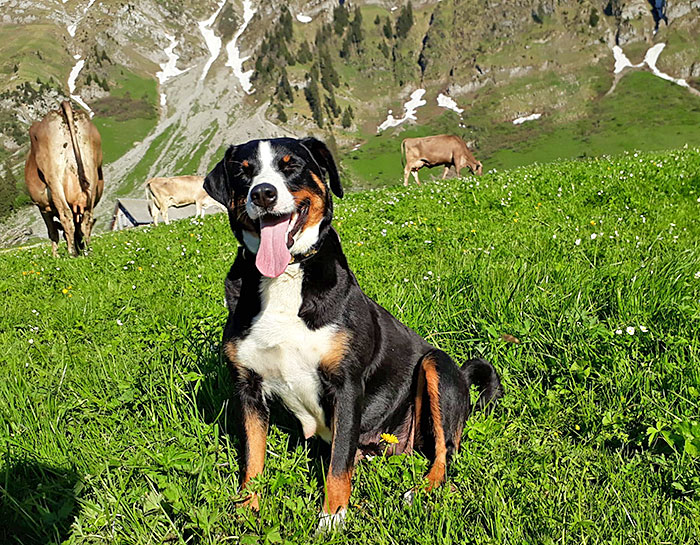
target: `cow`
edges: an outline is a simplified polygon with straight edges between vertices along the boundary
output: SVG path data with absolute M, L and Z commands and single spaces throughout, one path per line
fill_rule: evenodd
M 58 109 L 51 111 L 40 121 L 33 123 L 29 130 L 30 150 L 25 165 L 25 182 L 31 199 L 38 208 L 47 227 L 49 237 L 52 242 L 52 253 L 55 258 L 58 254 L 59 230 L 63 231 L 70 255 L 74 256 L 88 248 L 94 221 L 94 208 L 101 198 L 104 187 L 102 160 L 101 138 L 97 129 L 82 110 L 73 111 L 69 101 L 63 101 Z
M 442 134 L 420 138 L 407 138 L 402 141 L 401 146 L 402 160 L 405 160 L 404 175 L 404 186 L 408 186 L 409 173 L 412 173 L 418 185 L 420 185 L 417 171 L 421 168 L 426 166 L 430 168 L 440 165 L 444 165 L 443 180 L 447 176 L 450 166 L 454 166 L 458 175 L 464 167 L 468 167 L 475 175 L 482 175 L 483 167 L 481 162 L 477 161 L 462 139 L 453 135 Z
M 175 177 L 157 177 L 147 180 L 147 195 L 149 199 L 149 211 L 154 220 L 155 225 L 158 225 L 158 219 L 161 214 L 165 222 L 169 225 L 168 210 L 170 206 L 178 207 L 194 203 L 196 207 L 195 217 L 204 216 L 204 209 L 213 206 L 221 207 L 203 189 L 204 176 L 177 176 Z

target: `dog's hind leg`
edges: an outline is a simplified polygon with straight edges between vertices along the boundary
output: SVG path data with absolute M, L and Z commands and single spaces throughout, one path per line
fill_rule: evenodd
M 465 375 L 446 353 L 434 348 L 421 359 L 417 383 L 415 405 L 415 429 L 418 436 L 418 447 L 433 461 L 426 478 L 428 482 L 426 489 L 431 490 L 444 482 L 447 466 L 453 454 L 458 450 L 462 431 L 470 409 L 468 381 Z

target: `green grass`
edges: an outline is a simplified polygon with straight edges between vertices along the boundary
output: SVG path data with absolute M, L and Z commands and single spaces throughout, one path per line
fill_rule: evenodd
M 401 493 L 419 483 L 428 463 L 420 456 L 363 460 L 356 470 L 346 531 L 316 541 L 320 543 L 694 543 L 700 533 L 700 235 L 700 149 L 530 166 L 473 178 L 351 194 L 336 203 L 336 224 L 350 263 L 365 291 L 408 325 L 460 361 L 481 352 L 500 370 L 506 393 L 490 417 L 478 413 L 467 423 L 460 451 L 448 473 L 448 485 L 431 493 L 421 493 L 412 507 L 402 505 Z M 313 543 L 325 466 L 319 442 L 301 440 L 296 422 L 277 412 L 270 434 L 266 469 L 254 485 L 263 494 L 259 516 L 239 509 L 238 442 L 227 434 L 237 416 L 227 407 L 228 377 L 219 357 L 219 341 L 226 315 L 222 282 L 236 246 L 223 215 L 190 222 L 98 236 L 89 257 L 52 259 L 47 245 L 0 254 L 0 342 L 2 346 L 0 394 L 0 541 L 8 543 Z M 502 340 L 505 334 L 518 338 L 518 344 Z
M 104 111 L 113 115 L 97 115 L 92 119 L 101 134 L 104 162 L 109 163 L 115 161 L 130 149 L 135 143 L 144 139 L 156 125 L 158 120 L 158 97 L 156 81 L 150 77 L 141 76 L 122 67 L 115 66 L 111 68 L 109 78 L 112 83 L 109 99 L 119 99 L 116 104 L 105 99 L 97 104 L 96 108 L 100 111 L 100 104 L 107 103 Z M 133 114 L 138 111 L 138 115 Z
M 388 130 L 379 135 L 369 135 L 360 149 L 345 154 L 343 163 L 354 180 L 367 188 L 401 183 L 403 176 L 399 147 L 402 139 L 446 132 L 463 136 L 476 135 L 479 146 L 474 155 L 483 162 L 486 170 L 518 167 L 531 163 L 622 152 L 636 149 L 653 150 L 671 149 L 700 144 L 700 99 L 684 89 L 645 72 L 634 72 L 624 76 L 611 95 L 582 101 L 578 118 L 568 119 L 569 110 L 560 113 L 545 111 L 542 119 L 515 126 L 508 120 L 498 119 L 498 103 L 511 95 L 523 95 L 543 88 L 543 82 L 549 82 L 555 87 L 561 83 L 556 76 L 549 79 L 539 76 L 522 78 L 505 89 L 492 87 L 480 91 L 472 106 L 463 113 L 464 121 L 471 129 L 466 132 L 460 125 L 459 115 L 448 111 L 436 118 L 426 119 L 419 108 L 417 115 L 420 124 L 397 130 Z M 592 69 L 582 75 L 596 93 L 604 94 L 612 82 L 603 71 Z M 433 170 L 423 169 L 418 174 L 424 179 L 442 174 L 441 167 Z M 580 92 L 569 88 L 567 94 Z

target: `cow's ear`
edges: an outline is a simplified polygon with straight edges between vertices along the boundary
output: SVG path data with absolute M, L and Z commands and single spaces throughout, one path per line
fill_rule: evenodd
M 205 178 L 204 183 L 204 188 L 207 194 L 230 210 L 232 202 L 232 190 L 229 178 L 229 167 L 228 163 L 235 149 L 235 146 L 230 146 L 222 159 Z
M 308 150 L 321 169 L 323 174 L 328 176 L 330 188 L 337 197 L 343 197 L 344 193 L 340 180 L 336 165 L 332 155 L 326 144 L 317 139 L 312 137 L 308 137 L 301 140 L 302 145 Z

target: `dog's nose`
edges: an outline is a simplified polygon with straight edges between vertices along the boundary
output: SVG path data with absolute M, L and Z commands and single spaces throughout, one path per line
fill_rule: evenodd
M 272 184 L 266 183 L 261 183 L 254 187 L 251 192 L 251 200 L 256 205 L 263 208 L 270 208 L 276 203 L 278 194 L 277 195 L 277 190 Z

